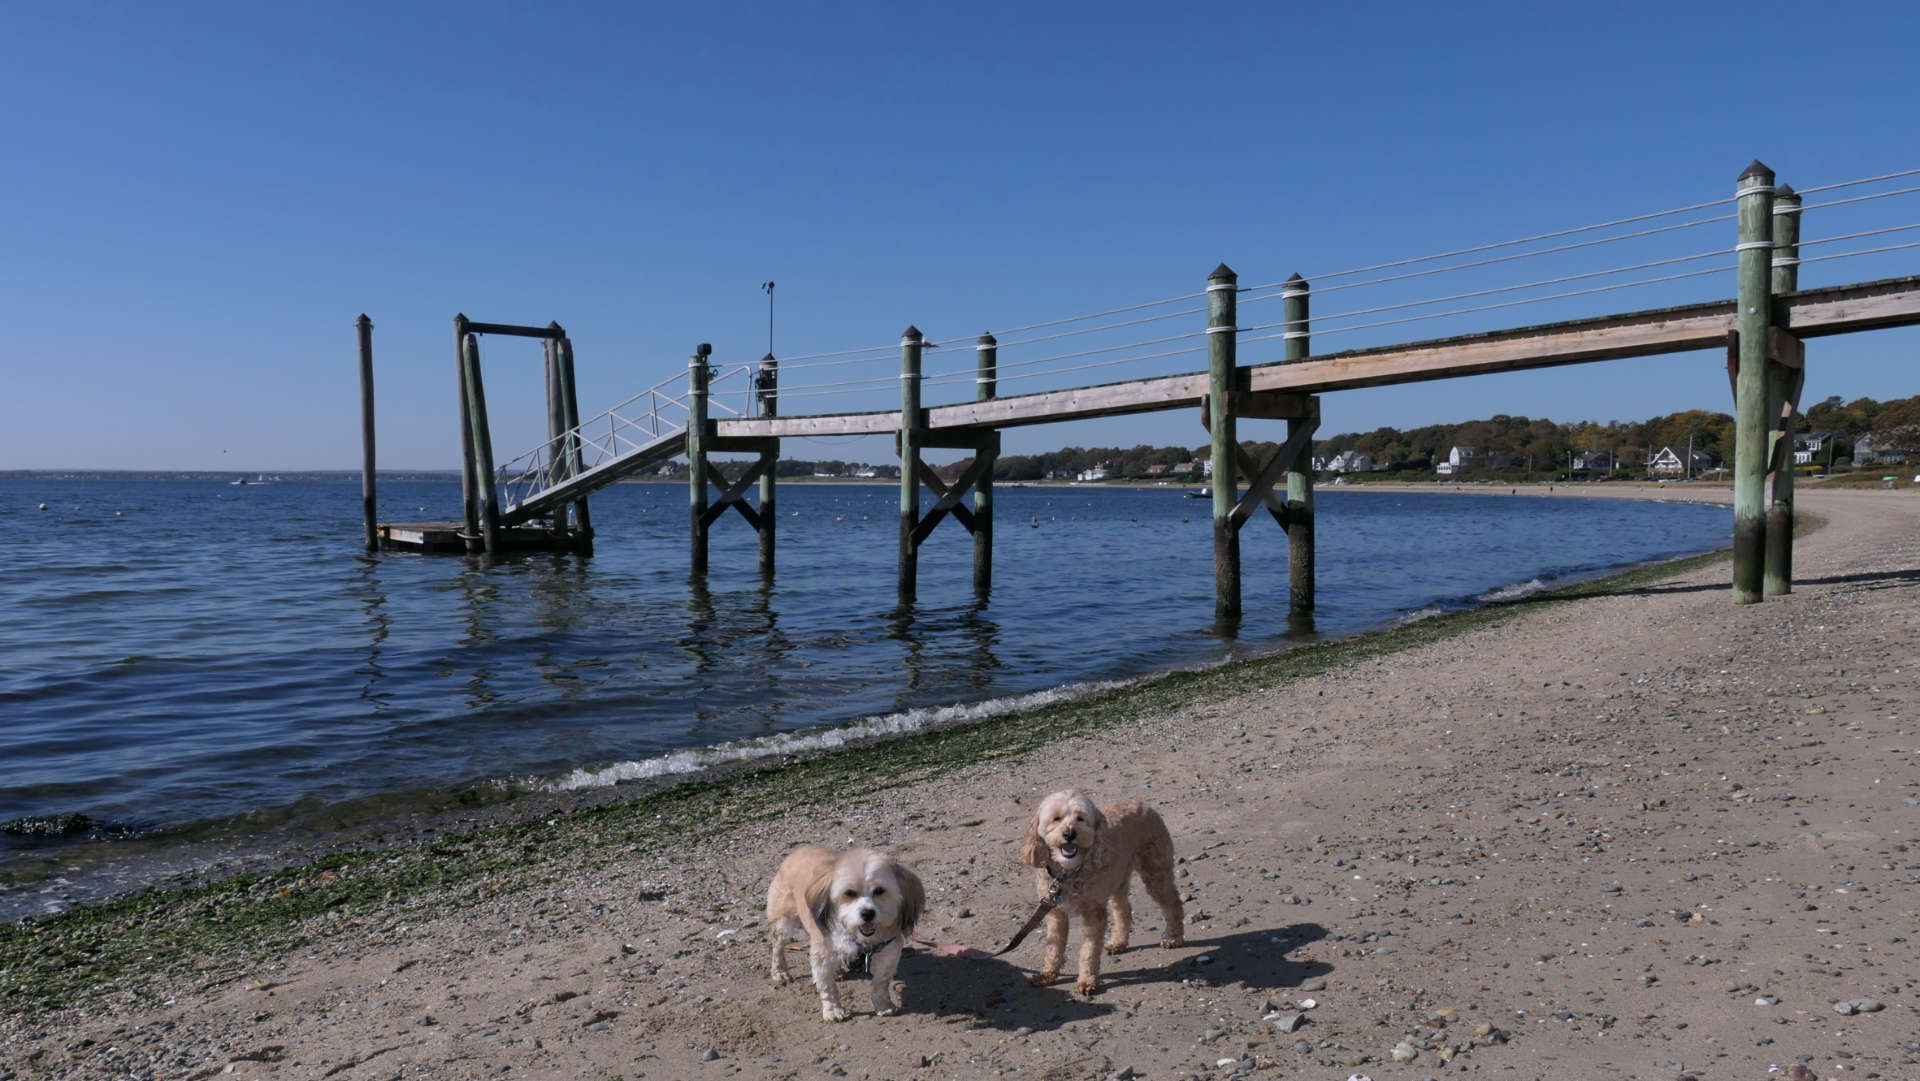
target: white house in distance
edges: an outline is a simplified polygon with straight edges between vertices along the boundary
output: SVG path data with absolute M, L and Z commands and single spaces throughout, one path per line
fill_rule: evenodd
M 1676 450 L 1670 446 L 1665 446 L 1649 460 L 1649 472 L 1656 476 L 1696 476 L 1713 468 L 1713 459 L 1705 451 L 1691 450 L 1691 466 L 1687 461 L 1684 453 Z
M 1081 471 L 1076 475 L 1076 480 L 1080 482 L 1097 482 L 1107 480 L 1110 471 L 1103 465 Z
M 1795 464 L 1812 464 L 1823 460 L 1827 455 L 1829 444 L 1836 438 L 1834 433 L 1817 432 L 1794 436 L 1793 452 Z
M 1327 462 L 1326 469 L 1331 472 L 1340 473 L 1372 471 L 1375 467 L 1374 459 L 1356 450 L 1346 450 L 1335 455 Z
M 1464 471 L 1478 454 L 1476 448 L 1464 446 L 1454 446 L 1450 450 L 1446 459 L 1435 466 L 1435 473 L 1442 475 L 1451 475 Z

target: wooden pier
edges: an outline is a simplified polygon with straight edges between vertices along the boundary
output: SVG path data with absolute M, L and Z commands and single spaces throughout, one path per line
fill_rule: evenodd
M 781 438 L 894 434 L 901 459 L 898 599 L 905 605 L 916 598 L 918 548 L 950 516 L 974 536 L 974 587 L 984 598 L 992 584 L 992 474 L 1003 428 L 1191 409 L 1211 442 L 1216 617 L 1229 625 L 1241 616 L 1239 532 L 1263 509 L 1288 534 L 1289 610 L 1306 617 L 1314 607 L 1313 472 L 1307 463 L 1320 415 L 1319 395 L 1346 390 L 1724 348 L 1736 410 L 1734 601 L 1748 604 L 1791 589 L 1792 485 L 1786 433 L 1803 383 L 1808 339 L 1920 323 L 1920 275 L 1802 290 L 1797 287 L 1800 198 L 1757 161 L 1738 177 L 1734 199 L 1739 225 L 1737 295 L 1729 300 L 1601 316 L 1316 356 L 1311 353 L 1310 285 L 1297 274 L 1283 284 L 1283 359 L 1249 366 L 1238 363 L 1237 274 L 1222 264 L 1207 278 L 1207 370 L 1011 396 L 997 394 L 998 344 L 991 334 L 979 338 L 975 401 L 926 407 L 921 400 L 923 336 L 911 325 L 901 337 L 900 409 L 782 416 L 778 407 L 778 363 L 770 352 L 753 371 L 752 414 L 713 415 L 711 348 L 695 349 L 686 372 L 583 425 L 574 399 L 571 345 L 557 323 L 541 328 L 455 321 L 462 428 L 464 522 L 373 524 L 370 481 L 367 493 L 369 545 L 424 551 L 592 550 L 587 493 L 647 466 L 684 453 L 689 463 L 690 563 L 694 575 L 706 573 L 709 529 L 731 508 L 759 533 L 762 573 L 775 568 L 774 468 Z M 500 334 L 543 339 L 548 363 L 549 442 L 495 473 L 476 335 Z M 1240 440 L 1241 422 L 1286 421 L 1286 435 L 1268 461 L 1255 461 Z M 921 458 L 925 448 L 969 449 L 973 464 L 949 488 Z M 372 473 L 370 327 L 361 327 L 367 470 Z M 715 452 L 753 452 L 755 460 L 732 478 L 709 456 Z M 685 411 L 683 426 L 662 420 L 668 406 Z M 923 514 L 922 488 L 936 499 Z M 746 500 L 757 483 L 759 507 Z M 501 488 L 516 492 L 502 507 Z

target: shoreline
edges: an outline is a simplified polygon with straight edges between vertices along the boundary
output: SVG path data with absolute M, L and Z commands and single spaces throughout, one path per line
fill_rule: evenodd
M 562 778 L 481 778 L 439 789 L 414 789 L 358 797 L 314 810 L 262 808 L 223 819 L 192 822 L 161 831 L 72 842 L 53 841 L 18 851 L 14 866 L 0 870 L 0 926 L 152 890 L 164 893 L 213 884 L 242 874 L 269 874 L 303 866 L 335 854 L 374 852 L 407 847 L 446 833 L 492 827 L 628 800 L 683 783 L 715 780 L 797 757 L 829 754 L 1034 711 L 1048 701 L 1130 689 L 1182 673 L 1201 672 L 1303 648 L 1285 638 L 1255 642 L 1237 656 L 1141 672 L 1131 676 L 1075 682 L 978 701 L 923 707 L 739 741 L 679 748 L 596 770 L 615 779 L 576 785 L 561 784 Z M 1542 586 L 1538 579 L 1511 581 L 1474 599 L 1472 607 L 1495 605 L 1535 592 L 1612 577 L 1639 565 L 1625 564 Z M 1668 491 L 1614 484 L 1598 496 L 1656 501 L 1727 502 L 1731 490 Z M 1345 636 L 1369 635 L 1460 609 L 1441 603 Z M 1381 483 L 1344 489 L 1380 493 L 1432 494 L 1432 485 Z M 1462 485 L 1459 494 L 1505 495 L 1482 486 Z M 681 759 L 704 760 L 650 771 L 648 767 Z
M 396 849 L 458 829 L 484 828 L 629 799 L 686 781 L 712 780 L 797 755 L 830 755 L 842 747 L 862 747 L 1031 709 L 1029 702 L 1093 694 L 1103 687 L 1130 687 L 1188 670 L 1202 670 L 1300 648 L 1300 642 L 1282 638 L 1250 642 L 1234 659 L 1215 659 L 1101 680 L 1086 680 L 976 701 L 864 716 L 829 726 L 669 751 L 596 769 L 613 779 L 567 786 L 563 778 L 480 778 L 437 789 L 402 789 L 302 811 L 300 805 L 274 806 L 154 831 L 22 847 L 0 871 L 0 926 L 149 890 L 174 891 L 244 874 L 273 874 L 331 854 Z M 1536 578 L 1509 582 L 1468 602 L 1486 606 L 1544 588 Z M 1369 634 L 1458 609 L 1443 601 L 1416 613 L 1403 613 L 1356 634 Z M 1666 491 L 1613 484 L 1602 495 L 1665 502 Z M 1372 484 L 1345 489 L 1349 492 L 1433 493 L 1429 484 Z M 1612 576 L 1634 564 L 1562 579 L 1559 586 Z M 1727 501 L 1731 490 L 1701 490 L 1699 501 Z M 648 772 L 656 764 L 682 758 L 702 761 Z M 1459 486 L 1459 492 L 1493 495 L 1485 486 Z M 814 480 L 814 484 L 857 484 L 848 480 Z M 1045 488 L 1101 488 L 1050 483 Z
M 1174 1076 L 1271 1064 L 1287 1075 L 1423 1076 L 1441 1057 L 1527 1076 L 1639 1075 L 1680 1065 L 1703 1076 L 1746 1076 L 1809 1054 L 1824 1073 L 1842 1052 L 1850 1069 L 1914 1073 L 1915 951 L 1893 929 L 1920 907 L 1920 866 L 1907 850 L 1920 760 L 1904 716 L 1920 699 L 1901 647 L 1911 638 L 1919 502 L 1902 492 L 1809 493 L 1801 505 L 1829 524 L 1798 542 L 1795 594 L 1739 609 L 1727 603 L 1725 557 L 1716 554 L 1106 693 L 1026 715 L 865 747 L 393 852 L 332 855 L 295 871 L 121 901 L 0 930 L 0 1059 L 61 1076 L 122 1076 L 143 1062 L 160 1077 L 234 1066 L 241 1077 L 386 1076 L 409 1064 L 441 1077 L 529 1071 L 541 1076 L 820 1076 L 829 1062 L 851 1076 Z M 1011 852 L 1036 796 L 1067 783 L 1156 803 L 1172 826 L 1189 904 L 1189 947 L 1134 949 L 1108 963 L 1109 990 L 1090 1001 L 1023 984 L 1039 946 L 985 963 L 909 951 L 903 1016 L 873 1019 L 856 992 L 848 1025 L 822 1025 L 810 991 L 767 987 L 756 892 L 790 843 L 851 838 L 887 847 L 919 868 L 932 896 L 925 933 L 981 945 L 1003 938 L 1031 906 L 1031 882 Z M 1278 1034 L 1265 1014 L 1306 996 L 1320 1001 L 1298 1033 Z M 1159 914 L 1140 898 L 1137 940 L 1156 936 Z M 1401 1068 L 1387 1052 L 1405 1038 L 1418 1058 Z M 1834 1001 L 1883 1007 L 1836 1015 Z

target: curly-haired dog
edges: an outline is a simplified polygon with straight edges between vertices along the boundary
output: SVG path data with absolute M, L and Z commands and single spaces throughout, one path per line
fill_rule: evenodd
M 1118 954 L 1126 948 L 1131 929 L 1131 908 L 1128 898 L 1129 878 L 1137 872 L 1147 892 L 1162 910 L 1166 925 L 1160 945 L 1172 948 L 1184 940 L 1184 910 L 1173 878 L 1174 852 L 1169 830 L 1156 810 L 1131 800 L 1097 807 L 1089 796 L 1075 789 L 1047 795 L 1033 812 L 1021 850 L 1021 860 L 1035 868 L 1039 898 L 1056 903 L 1046 916 L 1046 953 L 1041 970 L 1029 978 L 1035 986 L 1056 981 L 1064 962 L 1071 910 L 1083 923 L 1076 990 L 1089 997 L 1098 989 L 1102 938 L 1108 953 Z
M 898 1013 L 890 985 L 906 942 L 925 905 L 924 886 L 912 870 L 876 850 L 858 849 L 843 852 L 819 846 L 802 846 L 786 857 L 769 886 L 766 914 L 772 943 L 771 978 L 776 987 L 790 981 L 784 954 L 787 939 L 808 939 L 811 975 L 820 996 L 823 1019 L 838 1022 L 848 1018 L 835 987 L 837 976 L 862 961 L 871 972 L 871 1001 L 877 1016 Z

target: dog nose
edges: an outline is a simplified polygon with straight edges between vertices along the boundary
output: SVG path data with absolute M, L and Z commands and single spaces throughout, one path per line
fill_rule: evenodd
M 1063 841 L 1071 842 L 1075 839 L 1076 833 L 1074 829 L 1070 828 L 1062 832 Z
M 870 923 L 874 920 L 876 913 L 874 909 L 870 908 L 863 908 L 859 910 L 859 914 L 863 923 Z

